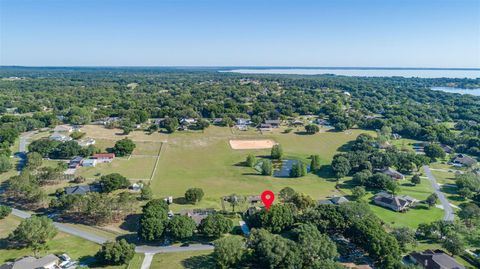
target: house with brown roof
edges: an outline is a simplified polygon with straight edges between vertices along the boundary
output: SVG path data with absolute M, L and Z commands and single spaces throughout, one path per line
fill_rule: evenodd
M 98 154 L 94 154 L 92 157 L 98 161 L 96 162 L 103 163 L 108 163 L 112 162 L 115 157 L 115 154 L 113 153 L 100 153 Z
M 423 252 L 413 252 L 409 254 L 408 258 L 415 264 L 427 269 L 465 269 L 465 267 L 459 263 L 452 257 L 447 254 L 441 250 L 427 250 Z
M 393 210 L 399 212 L 403 212 L 407 210 L 411 207 L 415 206 L 418 201 L 414 198 L 408 196 L 402 195 L 404 196 L 395 196 L 385 192 L 379 192 L 381 193 L 377 193 L 373 199 L 374 203 L 380 206 L 392 209 Z

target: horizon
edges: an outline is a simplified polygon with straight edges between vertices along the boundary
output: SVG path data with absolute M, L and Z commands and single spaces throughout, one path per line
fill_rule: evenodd
M 480 71 L 480 67 L 441 67 L 390 67 L 368 66 L 259 66 L 250 66 L 246 65 L 242 66 L 228 65 L 221 66 L 207 65 L 203 66 L 199 65 L 126 65 L 85 65 L 12 65 L 0 65 L 0 68 L 201 68 L 216 69 L 220 68 L 237 69 L 333 69 L 356 70 L 448 70 L 471 71 Z
M 134 66 L 147 67 L 307 67 L 412 68 L 480 68 L 480 2 L 473 0 L 412 0 L 396 1 L 362 0 L 318 1 L 301 0 L 293 2 L 284 0 L 259 2 L 251 0 L 237 1 L 206 0 L 202 1 L 182 0 L 175 1 L 123 0 L 86 1 L 30 0 L 1 0 L 0 66 L 20 66 L 53 67 L 57 66 L 86 67 Z

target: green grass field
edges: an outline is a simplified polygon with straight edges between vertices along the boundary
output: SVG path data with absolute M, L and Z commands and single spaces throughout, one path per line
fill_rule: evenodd
M 359 130 L 352 130 L 347 133 L 326 132 L 313 135 L 301 135 L 293 133 L 285 134 L 278 132 L 272 132 L 265 135 L 250 132 L 232 134 L 228 128 L 210 127 L 203 133 L 185 133 L 179 132 L 171 135 L 162 150 L 157 171 L 151 184 L 156 197 L 163 197 L 168 196 L 181 197 L 189 187 L 201 187 L 205 193 L 205 198 L 197 207 L 219 207 L 219 197 L 233 193 L 246 195 L 251 194 L 260 194 L 263 190 L 268 189 L 277 192 L 284 187 L 289 186 L 300 192 L 306 193 L 314 199 L 319 199 L 329 195 L 338 194 L 334 187 L 335 184 L 332 179 L 327 179 L 311 174 L 305 177 L 297 179 L 267 177 L 259 175 L 254 169 L 245 167 L 241 164 L 249 153 L 259 156 L 266 156 L 270 155 L 270 150 L 234 150 L 229 147 L 229 139 L 272 139 L 280 143 L 283 147 L 286 158 L 297 158 L 305 160 L 312 154 L 320 154 L 323 164 L 329 163 L 336 152 L 343 145 L 365 131 Z
M 130 262 L 127 268 L 128 269 L 141 269 L 141 266 L 144 258 L 144 254 L 136 253 Z
M 152 263 L 150 269 L 162 269 L 166 268 L 173 269 L 194 268 L 199 269 L 216 268 L 211 255 L 213 251 L 186 251 L 188 252 L 168 253 L 164 253 L 156 254 L 153 258 Z
M 443 216 L 443 210 L 435 207 L 429 208 L 426 205 L 420 204 L 416 207 L 411 209 L 404 213 L 396 212 L 390 209 L 381 207 L 371 202 L 372 197 L 374 196 L 375 192 L 371 192 L 363 199 L 369 202 L 370 207 L 374 213 L 384 221 L 384 222 L 393 227 L 397 227 L 406 226 L 413 229 L 416 229 L 420 223 L 429 223 L 441 219 Z M 400 189 L 397 195 L 408 195 L 421 201 L 426 199 L 429 195 L 433 193 L 433 189 L 427 179 L 422 178 L 421 183 L 414 186 L 410 182 L 410 177 L 408 177 L 400 183 Z M 349 190 L 345 188 L 345 192 L 349 192 Z
M 405 226 L 415 230 L 419 224 L 424 223 L 429 223 L 438 220 L 442 219 L 444 214 L 443 210 L 435 207 L 429 208 L 425 205 L 418 205 L 417 207 L 409 209 L 407 212 L 403 213 L 398 212 L 372 204 L 371 207 L 372 211 L 384 221 L 384 222 L 393 227 L 401 227 Z
M 96 174 L 106 175 L 112 173 L 119 173 L 126 177 L 130 179 L 150 179 L 156 161 L 156 157 L 144 156 L 131 156 L 129 159 L 125 158 L 116 158 L 110 163 L 99 163 L 94 167 L 79 167 L 74 175 L 81 176 L 88 178 L 96 178 Z

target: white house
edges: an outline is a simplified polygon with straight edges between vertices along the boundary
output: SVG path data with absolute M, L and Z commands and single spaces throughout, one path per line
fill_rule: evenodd
M 53 134 L 48 138 L 51 140 L 63 142 L 70 141 L 73 139 L 69 136 L 67 136 L 59 133 L 55 133 Z
M 59 125 L 54 128 L 54 132 L 62 132 L 69 133 L 74 131 L 74 128 L 72 126 L 68 125 Z
M 83 159 L 82 166 L 85 167 L 95 167 L 97 163 L 97 160 L 95 159 L 85 159 L 84 161 Z
M 87 139 L 80 140 L 78 144 L 81 146 L 87 147 L 85 146 L 95 145 L 96 142 L 95 139 L 91 138 L 87 138 Z

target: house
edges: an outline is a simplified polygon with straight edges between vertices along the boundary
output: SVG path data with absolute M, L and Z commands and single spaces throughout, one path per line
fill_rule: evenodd
M 385 169 L 380 171 L 380 172 L 389 176 L 394 180 L 401 180 L 405 179 L 405 176 L 401 173 L 389 167 Z
M 250 195 L 246 197 L 246 201 L 251 205 L 253 206 L 254 205 L 259 204 L 263 201 L 262 200 L 260 195 Z
M 291 122 L 291 125 L 296 126 L 303 126 L 304 124 L 304 122 L 300 120 L 295 120 Z
M 191 218 L 195 222 L 197 226 L 200 225 L 201 221 L 207 217 L 209 215 L 215 214 L 216 211 L 212 208 L 208 208 L 206 209 L 187 209 L 180 212 L 180 215 L 187 216 Z
M 419 201 L 414 198 L 407 196 L 396 196 L 389 194 L 385 192 L 379 192 L 381 193 L 377 193 L 373 199 L 375 204 L 376 204 L 383 207 L 389 208 L 395 211 L 402 212 L 415 205 L 415 204 Z
M 265 124 L 260 124 L 259 129 L 262 131 L 272 131 L 270 130 L 274 127 L 270 124 L 267 124 L 263 123 Z
M 331 123 L 328 121 L 324 119 L 317 119 L 313 121 L 315 122 L 313 123 L 320 125 L 327 126 L 331 126 Z
M 70 161 L 68 165 L 68 168 L 71 169 L 75 169 L 77 168 L 82 164 L 83 158 L 79 156 L 77 156 L 70 160 Z
M 51 140 L 62 142 L 65 142 L 70 141 L 73 139 L 69 136 L 67 136 L 59 133 L 55 133 L 53 134 L 48 138 Z
M 397 133 L 393 133 L 392 136 L 392 137 L 394 140 L 398 140 L 402 138 L 402 136 L 401 135 Z
M 448 154 L 450 154 L 454 152 L 453 148 L 447 145 L 441 144 L 443 145 L 440 145 L 443 150 Z
M 115 157 L 115 154 L 113 153 L 102 153 L 98 154 L 94 154 L 93 157 L 93 158 L 97 160 L 97 162 L 102 163 L 108 163 L 112 162 Z
M 459 263 L 452 257 L 447 254 L 441 250 L 426 250 L 423 252 L 413 252 L 409 254 L 408 258 L 415 264 L 427 269 L 465 269 L 465 267 Z
M 85 159 L 83 160 L 81 165 L 84 167 L 95 167 L 97 163 L 97 160 L 95 159 Z
M 133 184 L 128 188 L 135 192 L 137 192 L 141 191 L 141 188 L 142 190 L 144 186 L 143 183 L 135 183 Z
M 89 138 L 81 140 L 77 143 L 81 146 L 84 147 L 92 145 L 95 145 L 96 142 L 95 139 L 91 138 Z
M 95 184 L 96 185 L 85 185 L 79 186 L 67 187 L 63 190 L 65 190 L 65 194 L 70 195 L 76 194 L 83 195 L 89 192 L 100 192 L 101 188 L 99 185 Z
M 281 121 L 279 120 L 265 120 L 265 122 L 263 123 L 271 125 L 271 128 L 279 128 L 279 127 L 281 123 Z
M 212 124 L 216 125 L 220 125 L 223 124 L 223 118 L 215 118 L 212 120 Z
M 59 125 L 55 127 L 54 130 L 55 133 L 70 133 L 74 131 L 74 127 L 69 125 Z
M 349 202 L 349 200 L 343 196 L 337 196 L 323 200 L 321 200 L 317 203 L 322 204 L 328 204 L 339 205 L 344 203 Z
M 476 160 L 471 157 L 464 154 L 458 154 L 453 161 L 453 164 L 457 166 L 471 166 L 475 164 L 476 162 Z
M 253 122 L 249 119 L 241 118 L 237 118 L 236 125 L 251 125 L 252 123 Z
M 149 119 L 149 124 L 159 125 L 166 119 L 164 118 L 151 118 L 153 119 Z
M 192 118 L 183 118 L 180 120 L 180 124 L 183 125 L 187 125 L 196 124 L 197 120 L 196 122 L 196 119 Z
M 55 269 L 60 268 L 59 263 L 60 259 L 56 256 L 51 254 L 38 259 L 31 256 L 25 257 L 16 261 L 6 263 L 0 266 L 0 269 Z

